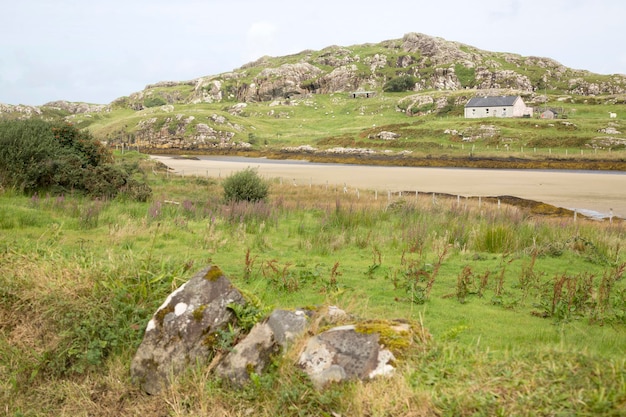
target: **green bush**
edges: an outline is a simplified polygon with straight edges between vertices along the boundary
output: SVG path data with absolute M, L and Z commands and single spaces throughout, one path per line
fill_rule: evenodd
M 415 85 L 416 81 L 415 77 L 407 75 L 403 75 L 395 78 L 390 79 L 385 85 L 383 89 L 386 92 L 398 92 L 409 91 L 413 89 Z
M 44 191 L 60 194 L 68 192 L 79 192 L 90 196 L 112 198 L 121 192 L 134 199 L 145 200 L 150 196 L 150 188 L 133 179 L 132 175 L 139 169 L 136 163 L 134 167 L 114 165 L 112 155 L 99 141 L 95 140 L 89 132 L 80 130 L 68 123 L 54 123 L 37 120 L 25 120 L 21 121 L 0 121 L 0 186 L 19 190 L 28 193 Z
M 162 106 L 167 104 L 167 103 L 163 98 L 159 97 L 149 97 L 144 100 L 144 106 L 147 108 Z
M 269 184 L 258 176 L 257 172 L 250 168 L 237 172 L 226 178 L 223 182 L 224 196 L 224 200 L 228 202 L 233 202 L 246 201 L 253 202 L 265 200 L 269 191 Z
M 49 129 L 49 125 L 41 121 L 5 121 L 0 124 L 0 185 L 10 188 L 16 188 L 28 190 L 33 190 L 46 186 L 49 179 L 55 174 L 55 161 L 62 157 L 62 148 L 55 144 L 54 138 Z
M 468 68 L 461 64 L 455 64 L 455 73 L 462 87 L 472 88 L 476 86 L 476 74 L 474 68 Z

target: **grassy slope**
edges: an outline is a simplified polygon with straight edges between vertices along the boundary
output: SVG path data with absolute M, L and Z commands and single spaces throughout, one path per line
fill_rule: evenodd
M 252 408 L 255 415 L 309 415 L 335 412 L 345 415 L 549 415 L 558 413 L 592 415 L 624 412 L 626 406 L 624 317 L 626 310 L 623 279 L 613 282 L 610 304 L 602 305 L 601 282 L 624 263 L 624 223 L 613 224 L 536 218 L 515 207 L 457 206 L 456 201 L 398 200 L 392 206 L 364 192 L 358 197 L 321 188 L 296 188 L 274 184 L 268 205 L 225 207 L 220 203 L 221 188 L 216 180 L 167 178 L 150 175 L 155 198 L 149 203 L 87 201 L 72 197 L 25 198 L 5 191 L 0 197 L 0 356 L 1 400 L 11 415 L 110 415 L 112 409 L 121 415 L 243 415 Z M 345 384 L 317 393 L 290 365 L 291 357 L 243 391 L 229 390 L 200 369 L 193 371 L 161 397 L 144 397 L 130 384 L 127 367 L 148 319 L 166 295 L 202 266 L 212 262 L 220 266 L 238 286 L 258 296 L 266 306 L 283 307 L 335 303 L 362 317 L 404 318 L 423 322 L 433 339 L 405 359 L 396 378 L 365 384 Z M 568 305 L 566 288 L 556 296 L 555 281 L 564 275 L 579 289 Z M 416 277 L 433 276 L 432 292 L 424 299 L 425 281 Z M 593 289 L 582 290 L 585 278 L 593 276 Z M 460 284 L 463 269 L 469 266 L 471 274 Z M 340 275 L 330 272 L 337 262 Z
M 164 122 L 178 114 L 195 117 L 193 123 L 212 123 L 210 119 L 213 114 L 224 116 L 231 125 L 239 125 L 240 129 L 225 125 L 212 125 L 215 129 L 235 132 L 234 141 L 252 141 L 255 151 L 266 152 L 277 151 L 287 146 L 310 145 L 322 149 L 336 147 L 369 148 L 379 152 L 390 151 L 394 154 L 407 150 L 415 157 L 494 158 L 492 157 L 535 159 L 580 159 L 624 161 L 624 145 L 605 145 L 600 140 L 611 137 L 624 139 L 624 133 L 607 135 L 598 131 L 611 126 L 621 132 L 624 128 L 620 119 L 608 119 L 608 111 L 620 112 L 620 105 L 584 103 L 582 98 L 551 102 L 547 106 L 562 108 L 569 118 L 556 120 L 526 119 L 485 119 L 469 120 L 453 114 L 461 114 L 462 109 L 460 105 L 448 115 L 430 115 L 409 117 L 395 109 L 397 103 L 406 93 L 386 93 L 370 99 L 351 99 L 344 92 L 331 95 L 315 95 L 305 99 L 293 99 L 290 105 L 272 105 L 268 103 L 249 103 L 242 115 L 230 115 L 227 110 L 230 104 L 222 103 L 191 105 L 174 104 L 174 111 L 164 112 L 158 107 L 135 112 L 123 108 L 89 118 L 76 117 L 75 121 L 81 126 L 87 126 L 97 137 L 115 141 L 133 142 L 125 131 L 133 133 L 141 120 L 153 117 Z M 478 138 L 473 143 L 463 143 L 460 137 L 478 135 L 484 125 L 496 128 L 494 136 Z M 382 141 L 369 138 L 383 129 L 398 133 L 402 136 L 397 141 Z M 444 132 L 453 129 L 459 132 L 458 137 Z M 465 96 L 465 92 L 447 93 L 452 96 Z M 436 96 L 445 93 L 427 92 Z

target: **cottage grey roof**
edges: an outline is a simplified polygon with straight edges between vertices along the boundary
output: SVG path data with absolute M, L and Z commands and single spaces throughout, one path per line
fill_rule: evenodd
M 513 106 L 515 102 L 520 96 L 489 96 L 487 97 L 475 97 L 469 100 L 465 106 L 466 107 L 492 107 Z

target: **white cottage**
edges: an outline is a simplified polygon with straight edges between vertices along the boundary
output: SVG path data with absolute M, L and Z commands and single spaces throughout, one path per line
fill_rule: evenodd
M 507 117 L 532 117 L 532 108 L 527 107 L 520 96 L 486 96 L 484 97 L 475 97 L 469 100 L 465 107 L 465 118 Z

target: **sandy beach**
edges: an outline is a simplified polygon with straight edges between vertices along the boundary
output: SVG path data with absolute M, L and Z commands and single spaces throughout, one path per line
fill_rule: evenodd
M 176 174 L 216 177 L 224 177 L 248 167 L 255 168 L 260 175 L 268 179 L 278 178 L 296 185 L 325 184 L 352 189 L 375 190 L 382 192 L 415 191 L 426 193 L 447 193 L 464 197 L 509 195 L 543 202 L 565 208 L 598 213 L 607 216 L 611 214 L 626 219 L 626 172 L 585 171 L 515 170 L 501 170 L 449 168 L 397 167 L 308 163 L 301 161 L 277 161 L 257 158 L 217 157 L 202 157 L 198 160 L 177 158 L 168 156 L 152 156 L 172 169 Z

